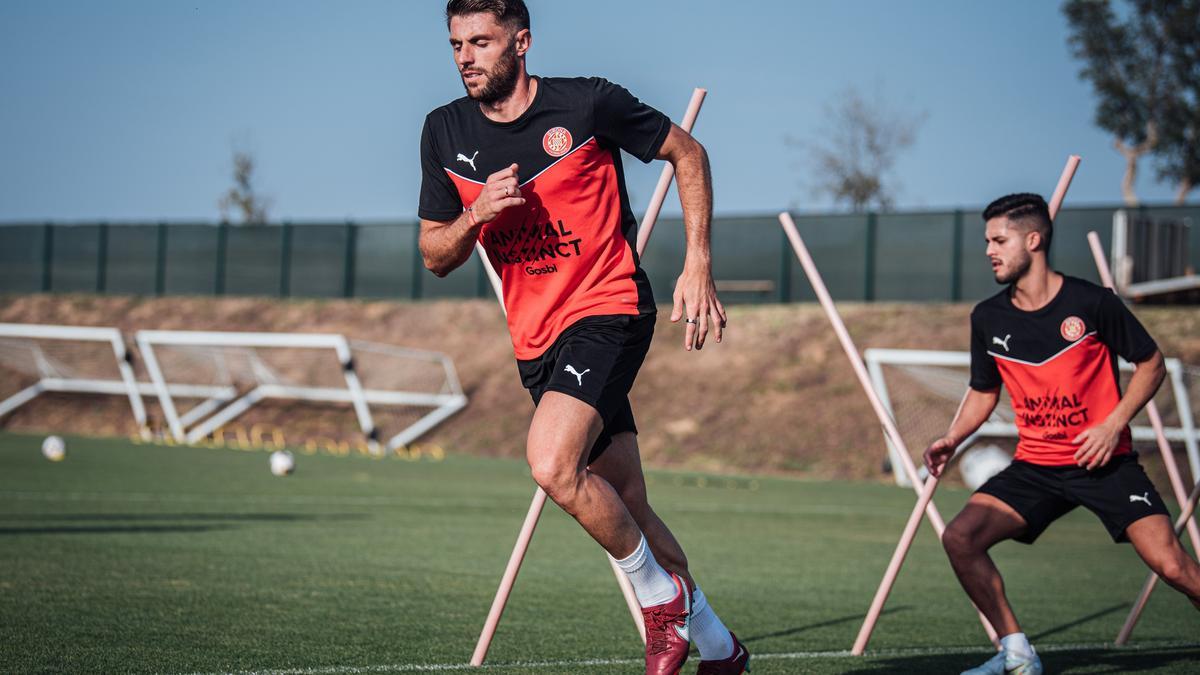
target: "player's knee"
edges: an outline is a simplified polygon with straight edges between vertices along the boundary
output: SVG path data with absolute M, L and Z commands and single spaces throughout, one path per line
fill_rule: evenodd
M 952 559 L 971 555 L 976 551 L 971 530 L 954 520 L 944 530 L 942 538 L 942 544 L 948 556 Z
M 1176 556 L 1165 556 L 1153 565 L 1154 570 L 1164 581 L 1173 586 L 1178 586 L 1185 576 L 1187 572 L 1187 567 L 1185 561 Z
M 529 462 L 533 479 L 555 502 L 561 504 L 563 500 L 569 498 L 578 480 L 578 473 L 577 466 L 572 462 L 563 461 L 553 456 L 536 458 L 531 456 Z

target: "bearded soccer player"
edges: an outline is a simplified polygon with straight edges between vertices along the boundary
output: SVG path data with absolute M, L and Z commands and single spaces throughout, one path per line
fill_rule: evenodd
M 1001 384 L 1008 390 L 1020 435 L 1013 463 L 982 486 L 945 530 L 942 542 L 963 588 L 1001 636 L 1002 650 L 985 664 L 965 672 L 974 675 L 1012 673 L 1036 675 L 1042 672 L 1040 659 L 1022 631 L 1005 596 L 1003 581 L 987 550 L 1008 538 L 1030 545 L 1055 520 L 1080 505 L 1097 515 L 1115 542 L 1130 542 L 1149 568 L 1200 608 L 1200 566 L 1187 555 L 1174 533 L 1168 512 L 1131 449 L 1130 420 L 1152 397 L 1164 378 L 1163 358 L 1151 336 L 1111 290 L 1051 270 L 1047 258 L 1053 227 L 1045 200 L 1035 194 L 1014 194 L 997 199 L 984 210 L 986 249 L 997 282 L 1006 289 L 975 306 L 971 316 L 971 375 L 968 393 L 947 434 L 925 450 L 925 461 L 932 474 L 939 477 L 958 444 L 986 422 L 997 403 Z M 1136 364 L 1135 372 L 1122 396 L 1117 369 L 1117 356 Z
M 712 198 L 708 159 L 702 146 L 660 112 L 639 101 L 623 88 L 599 78 L 530 77 L 524 61 L 532 42 L 528 12 L 522 0 L 450 0 L 446 9 L 450 46 L 467 95 L 428 114 L 422 134 L 421 249 L 426 266 L 440 277 L 465 263 L 478 240 L 500 276 L 518 371 L 536 406 L 525 445 L 534 480 L 600 544 L 627 575 L 641 604 L 647 632 L 646 673 L 678 673 L 688 656 L 689 635 L 700 651 L 699 673 L 743 673 L 750 655 L 718 618 L 692 580 L 685 555 L 669 529 L 648 504 L 628 394 L 649 347 L 655 321 L 655 305 L 634 245 L 636 225 L 624 182 L 620 150 L 642 160 L 665 159 L 675 166 L 687 237 L 685 264 L 675 290 L 672 322 L 686 317 L 684 349 L 701 349 L 711 330 L 719 343 L 726 320 L 711 277 L 709 238 Z

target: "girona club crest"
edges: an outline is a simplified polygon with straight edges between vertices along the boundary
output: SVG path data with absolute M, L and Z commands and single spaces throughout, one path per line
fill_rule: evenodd
M 1085 324 L 1081 319 L 1075 316 L 1070 316 L 1063 321 L 1060 327 L 1060 333 L 1065 340 L 1072 343 L 1078 340 L 1083 336 L 1085 329 Z
M 572 137 L 569 131 L 563 127 L 555 127 L 548 130 L 543 138 L 543 147 L 546 153 L 553 157 L 560 157 L 564 155 L 571 149 L 572 143 Z

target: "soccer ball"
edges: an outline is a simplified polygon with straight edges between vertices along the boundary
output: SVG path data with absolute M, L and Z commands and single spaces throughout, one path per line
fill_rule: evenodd
M 46 459 L 55 462 L 62 461 L 65 457 L 65 442 L 60 436 L 52 435 L 45 438 L 42 444 L 42 453 Z
M 998 446 L 992 445 L 985 445 L 972 448 L 964 453 L 960 460 L 959 467 L 965 484 L 974 491 L 1009 465 L 1012 460 L 1011 456 Z
M 292 474 L 295 467 L 294 455 L 289 451 L 280 450 L 272 453 L 270 457 L 270 468 L 273 475 L 278 476 L 286 476 Z

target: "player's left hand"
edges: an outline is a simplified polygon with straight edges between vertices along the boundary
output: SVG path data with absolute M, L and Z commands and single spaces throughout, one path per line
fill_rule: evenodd
M 673 296 L 673 308 L 670 320 L 677 323 L 680 318 L 687 317 L 684 341 L 684 350 L 701 349 L 710 330 L 714 330 L 716 342 L 721 342 L 727 321 L 727 317 L 723 306 L 717 297 L 716 289 L 711 273 L 711 262 L 695 263 L 686 259 L 683 272 L 678 278 Z
M 1072 442 L 1080 446 L 1074 454 L 1074 459 L 1079 466 L 1091 470 L 1105 466 L 1109 461 L 1119 442 L 1123 427 L 1110 425 L 1107 421 L 1080 433 Z

